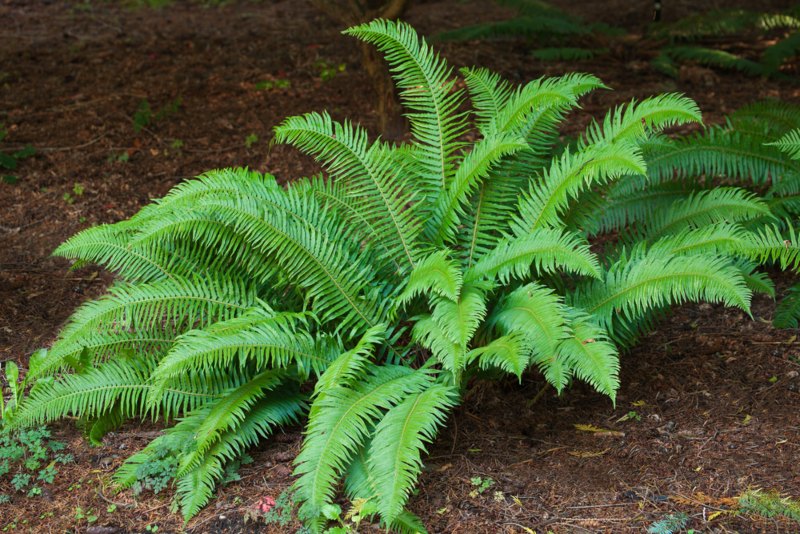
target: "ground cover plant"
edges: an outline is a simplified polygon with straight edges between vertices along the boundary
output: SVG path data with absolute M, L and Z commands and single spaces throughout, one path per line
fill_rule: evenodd
M 609 53 L 607 46 L 610 37 L 624 35 L 624 30 L 601 23 L 589 23 L 546 2 L 538 0 L 502 0 L 497 3 L 517 10 L 517 15 L 510 19 L 494 22 L 480 23 L 440 33 L 435 38 L 442 41 L 511 38 L 525 38 L 531 47 L 531 56 L 541 60 L 574 60 L 589 59 Z
M 614 343 L 628 343 L 671 303 L 703 299 L 748 309 L 753 274 L 742 258 L 760 262 L 776 249 L 772 236 L 745 232 L 750 246 L 735 250 L 689 250 L 677 245 L 685 234 L 704 231 L 709 218 L 688 218 L 679 209 L 664 213 L 657 234 L 593 254 L 579 224 L 583 208 L 575 199 L 622 177 L 647 173 L 640 145 L 661 128 L 700 119 L 695 103 L 678 95 L 664 95 L 615 109 L 572 144 L 557 148 L 557 126 L 582 95 L 603 85 L 589 74 L 542 79 L 517 89 L 482 68 L 463 71 L 482 138 L 470 146 L 461 138 L 470 126 L 460 109 L 463 97 L 445 64 L 407 25 L 378 21 L 348 31 L 385 52 L 409 112 L 414 142 L 398 147 L 368 140 L 365 130 L 315 113 L 288 119 L 277 129 L 278 138 L 316 156 L 332 179 L 301 180 L 284 189 L 268 176 L 243 170 L 214 171 L 182 185 L 126 222 L 86 230 L 59 248 L 59 255 L 108 266 L 124 279 L 106 297 L 80 308 L 53 347 L 29 370 L 28 380 L 37 381 L 29 396 L 9 413 L 9 425 L 21 427 L 72 415 L 80 416 L 93 440 L 132 416 L 181 420 L 117 472 L 122 485 L 135 485 L 155 461 L 174 469 L 184 517 L 190 517 L 207 502 L 227 463 L 280 425 L 295 421 L 308 410 L 308 430 L 297 468 L 301 516 L 315 529 L 338 517 L 333 502 L 339 479 L 364 516 L 378 515 L 386 524 L 411 530 L 423 528 L 404 507 L 421 468 L 422 453 L 474 377 L 506 372 L 515 375 L 536 366 L 559 392 L 575 377 L 613 398 L 617 389 L 618 353 Z M 742 190 L 731 190 L 741 221 L 769 215 L 768 207 Z
M 607 25 L 587 23 L 541 0 L 504 0 L 498 3 L 517 9 L 517 15 L 508 20 L 481 23 L 441 33 L 436 38 L 443 40 L 478 40 L 504 38 L 526 38 L 534 58 L 545 61 L 572 61 L 587 60 L 624 50 L 625 43 L 635 39 L 638 48 L 647 50 L 653 57 L 650 63 L 655 70 L 674 78 L 680 77 L 681 65 L 692 64 L 740 72 L 745 75 L 774 77 L 793 76 L 791 65 L 800 52 L 800 12 L 796 8 L 780 12 L 764 12 L 739 9 L 713 9 L 704 13 L 694 14 L 669 23 L 660 22 L 662 4 L 656 1 L 656 19 L 644 36 L 627 35 L 624 31 Z M 757 57 L 745 57 L 735 48 L 743 34 L 756 34 L 762 39 L 775 38 Z
M 690 62 L 711 67 L 738 71 L 750 76 L 780 76 L 792 73 L 781 71 L 783 65 L 800 54 L 800 11 L 796 8 L 788 11 L 768 13 L 738 9 L 717 9 L 701 14 L 692 15 L 668 24 L 654 25 L 651 37 L 665 42 L 652 64 L 656 69 L 673 77 L 678 77 L 681 64 Z M 747 58 L 731 49 L 742 34 L 752 31 L 762 36 L 774 36 L 774 42 L 763 49 L 759 57 Z
M 705 234 L 697 239 L 687 239 L 683 247 L 733 251 L 746 249 L 750 238 L 741 236 L 757 233 L 783 248 L 761 257 L 765 262 L 783 269 L 798 267 L 796 227 L 800 218 L 800 162 L 800 107 L 789 102 L 765 101 L 746 106 L 729 115 L 723 124 L 680 137 L 654 136 L 641 145 L 648 169 L 647 178 L 623 177 L 588 203 L 595 206 L 588 210 L 581 224 L 590 229 L 590 235 L 619 232 L 629 225 L 658 226 L 663 213 L 680 212 L 686 221 L 707 221 Z M 800 317 L 800 289 L 795 285 L 778 305 L 773 322 L 779 328 L 796 328 Z M 768 215 L 739 220 L 739 200 L 736 196 L 746 189 L 770 210 Z M 754 286 L 774 297 L 774 287 L 768 278 L 759 275 L 749 281 Z M 632 239 L 640 239 L 640 233 L 633 233 Z

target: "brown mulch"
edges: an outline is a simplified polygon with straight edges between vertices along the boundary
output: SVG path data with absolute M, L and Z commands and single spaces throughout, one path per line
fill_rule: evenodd
M 77 305 L 102 293 L 113 278 L 96 267 L 69 272 L 67 262 L 48 256 L 57 245 L 84 227 L 124 219 L 180 181 L 213 168 L 245 165 L 287 181 L 318 171 L 312 162 L 287 147 L 270 145 L 272 128 L 286 116 L 325 108 L 338 118 L 350 117 L 375 131 L 374 99 L 353 41 L 339 34 L 339 28 L 305 1 L 241 1 L 210 9 L 183 2 L 161 10 L 124 8 L 113 2 L 0 1 L 0 120 L 10 131 L 0 150 L 33 145 L 38 154 L 21 162 L 17 185 L 0 184 L 0 361 L 25 362 L 32 351 L 49 343 Z M 535 404 L 528 404 L 544 386 L 539 376 L 526 376 L 522 383 L 477 384 L 432 449 L 419 491 L 410 504 L 434 532 L 642 532 L 655 520 L 677 510 L 690 514 L 692 528 L 711 532 L 795 532 L 797 524 L 728 514 L 724 500 L 752 487 L 775 489 L 800 498 L 800 393 L 800 348 L 794 331 L 776 331 L 768 324 L 775 305 L 764 297 L 755 301 L 752 319 L 737 311 L 705 305 L 683 306 L 623 359 L 622 385 L 615 409 L 607 399 L 578 384 L 559 399 L 549 390 Z M 14 494 L 12 504 L 0 506 L 0 528 L 42 531 L 142 532 L 150 524 L 165 532 L 183 529 L 180 517 L 170 511 L 170 495 L 114 495 L 108 481 L 115 467 L 150 440 L 160 427 L 130 424 L 108 436 L 102 447 L 90 448 L 73 425 L 66 421 L 52 427 L 78 460 L 64 467 L 43 497 L 28 499 Z M 681 91 L 696 99 L 710 123 L 746 103 L 769 97 L 800 102 L 797 85 L 724 73 L 691 72 L 675 81 L 654 72 L 646 62 L 653 52 L 634 40 L 605 58 L 575 63 L 544 63 L 528 58 L 525 42 L 443 43 L 438 48 L 456 66 L 481 64 L 518 82 L 576 70 L 596 73 L 616 91 L 600 91 L 584 100 L 583 111 L 571 116 L 567 129 L 574 133 L 612 105 L 666 91 Z M 195 532 L 282 531 L 278 527 L 243 521 L 261 496 L 276 496 L 291 483 L 291 463 L 302 439 L 299 427 L 276 437 L 252 453 L 256 461 L 240 469 L 242 480 L 220 488 L 217 498 L 187 527 Z M 426 34 L 474 21 L 503 18 L 508 12 L 487 1 L 418 1 L 405 18 Z M 556 2 L 584 16 L 642 31 L 652 2 Z M 180 98 L 180 109 L 136 132 L 132 118 L 144 98 L 156 112 Z M 471 477 L 492 478 L 493 486 L 473 498 Z M 288 89 L 256 90 L 263 80 L 289 80 Z M 323 82 L 321 69 L 344 63 L 344 71 Z M 74 518 L 78 507 L 98 514 L 93 524 Z M 611 431 L 600 434 L 576 430 L 575 424 L 589 424 Z M 692 2 L 676 2 L 671 18 L 692 8 Z M 0 481 L 0 494 L 12 491 Z M 638 417 L 620 421 L 631 410 Z M 781 275 L 781 288 L 792 281 Z M 767 2 L 781 8 L 788 2 Z

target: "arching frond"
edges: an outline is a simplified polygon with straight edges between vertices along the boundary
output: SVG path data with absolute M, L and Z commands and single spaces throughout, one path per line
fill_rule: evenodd
M 383 519 L 389 523 L 393 523 L 403 510 L 422 468 L 421 456 L 425 449 L 425 443 L 431 443 L 435 438 L 438 430 L 444 423 L 448 413 L 457 402 L 457 390 L 451 386 L 433 384 L 424 391 L 412 394 L 390 409 L 376 426 L 368 455 L 369 468 L 374 479 L 378 497 L 378 508 Z
M 309 334 L 300 316 L 289 313 L 273 313 L 255 309 L 239 318 L 218 322 L 207 328 L 190 331 L 176 339 L 175 344 L 161 360 L 152 377 L 155 402 L 162 388 L 167 386 L 174 378 L 188 372 L 206 372 L 212 369 L 223 370 L 235 366 L 242 368 L 246 366 L 259 370 L 289 368 L 296 369 L 298 376 L 307 377 L 311 374 L 318 376 L 341 351 L 338 341 L 329 337 L 315 338 Z
M 571 334 L 560 342 L 557 348 L 558 357 L 563 360 L 570 372 L 583 381 L 589 384 L 599 392 L 609 396 L 615 403 L 616 393 L 619 387 L 619 356 L 616 348 L 610 341 L 606 332 L 598 325 L 593 322 L 588 316 L 578 313 L 571 318 L 569 323 Z M 560 393 L 561 389 L 554 383 L 554 385 Z
M 420 294 L 435 294 L 454 301 L 458 299 L 461 289 L 463 278 L 461 271 L 456 263 L 448 258 L 448 251 L 438 251 L 421 260 L 410 274 L 403 291 L 398 297 L 396 301 L 398 307 L 402 306 Z
M 550 273 L 560 270 L 590 276 L 599 276 L 599 265 L 596 258 L 591 252 L 587 243 L 576 235 L 552 229 L 538 229 L 519 237 L 501 239 L 496 247 L 476 262 L 474 266 L 466 271 L 464 278 L 467 283 L 481 279 L 498 280 L 505 285 L 512 278 L 525 280 L 531 273 L 532 268 L 536 273 Z
M 486 345 L 473 349 L 468 353 L 467 358 L 471 361 L 477 358 L 480 369 L 486 369 L 492 367 L 501 369 L 508 373 L 516 375 L 519 380 L 530 363 L 530 348 L 526 342 L 525 335 L 521 332 L 517 331 L 497 338 Z
M 716 128 L 709 128 L 704 132 L 673 141 L 663 142 L 654 150 L 645 150 L 648 172 L 650 177 L 657 180 L 670 179 L 675 175 L 682 176 L 701 176 L 737 178 L 750 181 L 755 184 L 763 184 L 768 180 L 779 181 L 789 176 L 800 175 L 800 164 L 792 161 L 776 149 L 764 146 L 762 138 L 750 136 L 740 132 Z
M 395 261 L 413 266 L 417 254 L 414 243 L 421 226 L 412 209 L 407 208 L 412 198 L 408 178 L 402 169 L 398 170 L 396 158 L 392 157 L 391 149 L 379 141 L 370 145 L 366 131 L 347 122 L 343 124 L 333 121 L 328 114 L 310 113 L 287 119 L 275 129 L 277 142 L 287 142 L 315 156 L 338 181 L 343 183 L 347 191 L 347 204 L 374 227 L 382 244 L 388 246 Z
M 625 105 L 620 106 L 607 113 L 603 121 L 594 123 L 586 130 L 584 142 L 588 144 L 617 143 L 624 141 L 636 142 L 641 141 L 646 134 L 660 131 L 666 128 L 682 124 L 701 122 L 702 118 L 696 103 L 684 95 L 675 93 L 666 93 L 637 102 L 633 101 Z
M 264 397 L 265 393 L 278 387 L 285 380 L 285 375 L 282 371 L 269 370 L 258 374 L 245 383 L 228 391 L 223 395 L 206 405 L 203 414 L 202 420 L 197 426 L 193 434 L 193 441 L 190 452 L 182 456 L 178 466 L 177 476 L 183 476 L 197 467 L 203 456 L 219 439 L 223 433 L 237 429 L 247 417 L 249 413 L 257 402 Z
M 485 136 L 488 132 L 490 125 L 500 113 L 501 109 L 505 106 L 512 92 L 511 84 L 505 80 L 498 74 L 483 68 L 463 68 L 459 70 L 466 83 L 474 109 L 474 113 L 476 118 L 475 123 L 478 128 Z
M 513 217 L 512 230 L 517 237 L 533 230 L 544 227 L 558 227 L 561 223 L 561 215 L 568 205 L 569 200 L 576 197 L 580 191 L 593 184 L 600 184 L 626 174 L 641 174 L 645 172 L 644 162 L 633 144 L 625 142 L 608 145 L 594 145 L 590 148 L 576 152 L 565 151 L 560 158 L 554 159 L 550 167 L 540 181 L 533 184 L 529 190 L 521 196 L 518 207 L 518 214 Z
M 442 194 L 430 220 L 431 233 L 434 237 L 436 243 L 451 242 L 456 234 L 458 226 L 467 213 L 469 199 L 479 185 L 481 180 L 485 179 L 491 167 L 495 166 L 501 159 L 526 147 L 525 141 L 513 135 L 501 134 L 488 136 L 475 144 L 473 150 L 466 155 L 459 166 L 448 188 Z
M 777 328 L 797 328 L 800 324 L 800 285 L 795 285 L 790 288 L 776 308 L 773 320 L 773 325 Z
M 420 182 L 416 185 L 422 192 L 422 198 L 434 199 L 438 197 L 438 192 L 449 187 L 456 152 L 461 146 L 456 140 L 466 129 L 465 117 L 457 111 L 462 99 L 462 91 L 452 91 L 455 82 L 450 79 L 452 70 L 408 24 L 378 19 L 349 29 L 343 32 L 373 45 L 382 52 L 389 65 L 403 104 L 412 112 L 407 115 L 411 124 L 411 130 L 419 150 Z
M 601 281 L 591 281 L 579 284 L 571 300 L 572 305 L 587 312 L 613 335 L 614 331 L 614 320 L 631 321 L 653 309 L 664 305 L 699 300 L 722 303 L 749 311 L 751 292 L 747 287 L 740 272 L 727 260 L 716 257 L 696 255 L 671 257 L 656 253 L 639 255 L 629 258 L 624 257 L 609 268 Z
M 684 228 L 697 228 L 723 221 L 734 222 L 752 219 L 762 216 L 769 216 L 769 209 L 764 202 L 752 193 L 740 188 L 725 188 L 721 187 L 712 190 L 702 191 L 692 194 L 670 205 L 662 208 L 653 214 L 646 224 L 646 235 L 655 238 L 675 233 Z
M 791 159 L 800 160 L 800 128 L 787 132 L 783 137 L 776 141 L 768 144 L 776 147 L 787 154 Z
M 120 341 L 126 340 L 126 334 L 132 331 L 144 334 L 151 332 L 154 338 L 165 332 L 173 333 L 207 325 L 218 320 L 225 320 L 241 314 L 256 303 L 256 291 L 238 280 L 219 278 L 204 279 L 198 278 L 186 279 L 175 277 L 142 284 L 118 284 L 110 288 L 110 293 L 104 297 L 84 304 L 71 316 L 70 320 L 37 369 L 36 376 L 55 372 L 92 345 L 86 342 L 96 333 L 113 343 L 115 332 L 120 333 Z M 100 348 L 95 344 L 95 352 Z
M 176 272 L 174 262 L 167 262 L 153 253 L 153 247 L 134 247 L 129 245 L 132 232 L 130 225 L 123 223 L 117 223 L 89 228 L 70 238 L 53 252 L 53 255 L 83 262 L 103 265 L 116 272 L 125 279 L 131 281 L 149 281 L 172 277 Z
M 303 448 L 297 458 L 295 474 L 300 476 L 295 485 L 304 502 L 301 508 L 302 515 L 311 517 L 319 515 L 323 505 L 331 501 L 337 481 L 342 476 L 354 455 L 368 438 L 374 425 L 382 418 L 384 412 L 400 402 L 409 395 L 423 390 L 430 386 L 430 379 L 426 373 L 399 366 L 373 366 L 365 380 L 351 387 L 337 386 L 326 389 L 326 394 L 315 402 L 315 408 L 310 417 Z
M 499 302 L 490 319 L 490 324 L 497 325 L 503 333 L 519 333 L 525 336 L 527 345 L 531 348 L 533 362 L 542 365 L 546 365 L 546 361 L 555 355 L 557 343 L 568 335 L 566 312 L 562 299 L 551 290 L 539 284 L 531 283 L 514 290 Z

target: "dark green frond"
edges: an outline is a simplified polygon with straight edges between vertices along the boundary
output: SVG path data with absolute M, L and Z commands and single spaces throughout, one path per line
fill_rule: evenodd
M 773 325 L 777 328 L 797 328 L 800 324 L 800 285 L 795 285 L 790 288 L 776 308 L 773 320 Z

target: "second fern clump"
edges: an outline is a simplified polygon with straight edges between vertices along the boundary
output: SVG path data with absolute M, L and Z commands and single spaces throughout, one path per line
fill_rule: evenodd
M 378 20 L 346 31 L 384 52 L 409 113 L 413 141 L 399 146 L 370 140 L 365 129 L 316 112 L 288 119 L 276 129 L 277 139 L 316 157 L 328 176 L 279 186 L 273 177 L 240 169 L 215 170 L 179 186 L 129 220 L 85 230 L 62 245 L 55 253 L 82 263 L 101 263 L 121 277 L 105 297 L 81 306 L 47 353 L 38 356 L 26 379 L 34 388 L 5 414 L 10 427 L 26 427 L 71 415 L 81 418 L 92 441 L 130 418 L 158 418 L 177 423 L 120 467 L 117 482 L 130 487 L 147 464 L 169 458 L 184 518 L 190 519 L 208 502 L 227 465 L 280 427 L 309 417 L 303 447 L 296 461 L 296 495 L 304 522 L 315 531 L 324 530 L 340 487 L 369 516 L 398 531 L 425 531 L 422 523 L 405 508 L 422 468 L 424 454 L 476 375 L 521 374 L 534 367 L 561 393 L 577 377 L 614 400 L 618 385 L 618 345 L 634 339 L 672 304 L 698 299 L 749 309 L 755 265 L 776 247 L 771 235 L 721 224 L 729 214 L 722 209 L 691 218 L 686 212 L 699 198 L 685 195 L 642 229 L 623 220 L 619 233 L 632 238 L 595 254 L 586 238 L 591 229 L 606 224 L 606 215 L 588 216 L 604 189 L 624 178 L 641 181 L 648 170 L 640 146 L 665 127 L 701 120 L 695 103 L 679 94 L 663 95 L 615 108 L 566 148 L 557 150 L 559 125 L 584 94 L 604 86 L 596 77 L 580 74 L 540 79 L 518 88 L 482 68 L 461 70 L 473 104 L 473 118 L 461 111 L 465 98 L 447 64 L 406 24 Z M 769 217 L 769 205 L 733 187 L 721 194 L 738 202 L 737 221 Z M 748 239 L 754 246 L 740 249 L 686 246 L 712 230 Z M 480 131 L 481 139 L 470 144 L 462 140 L 471 127 Z

